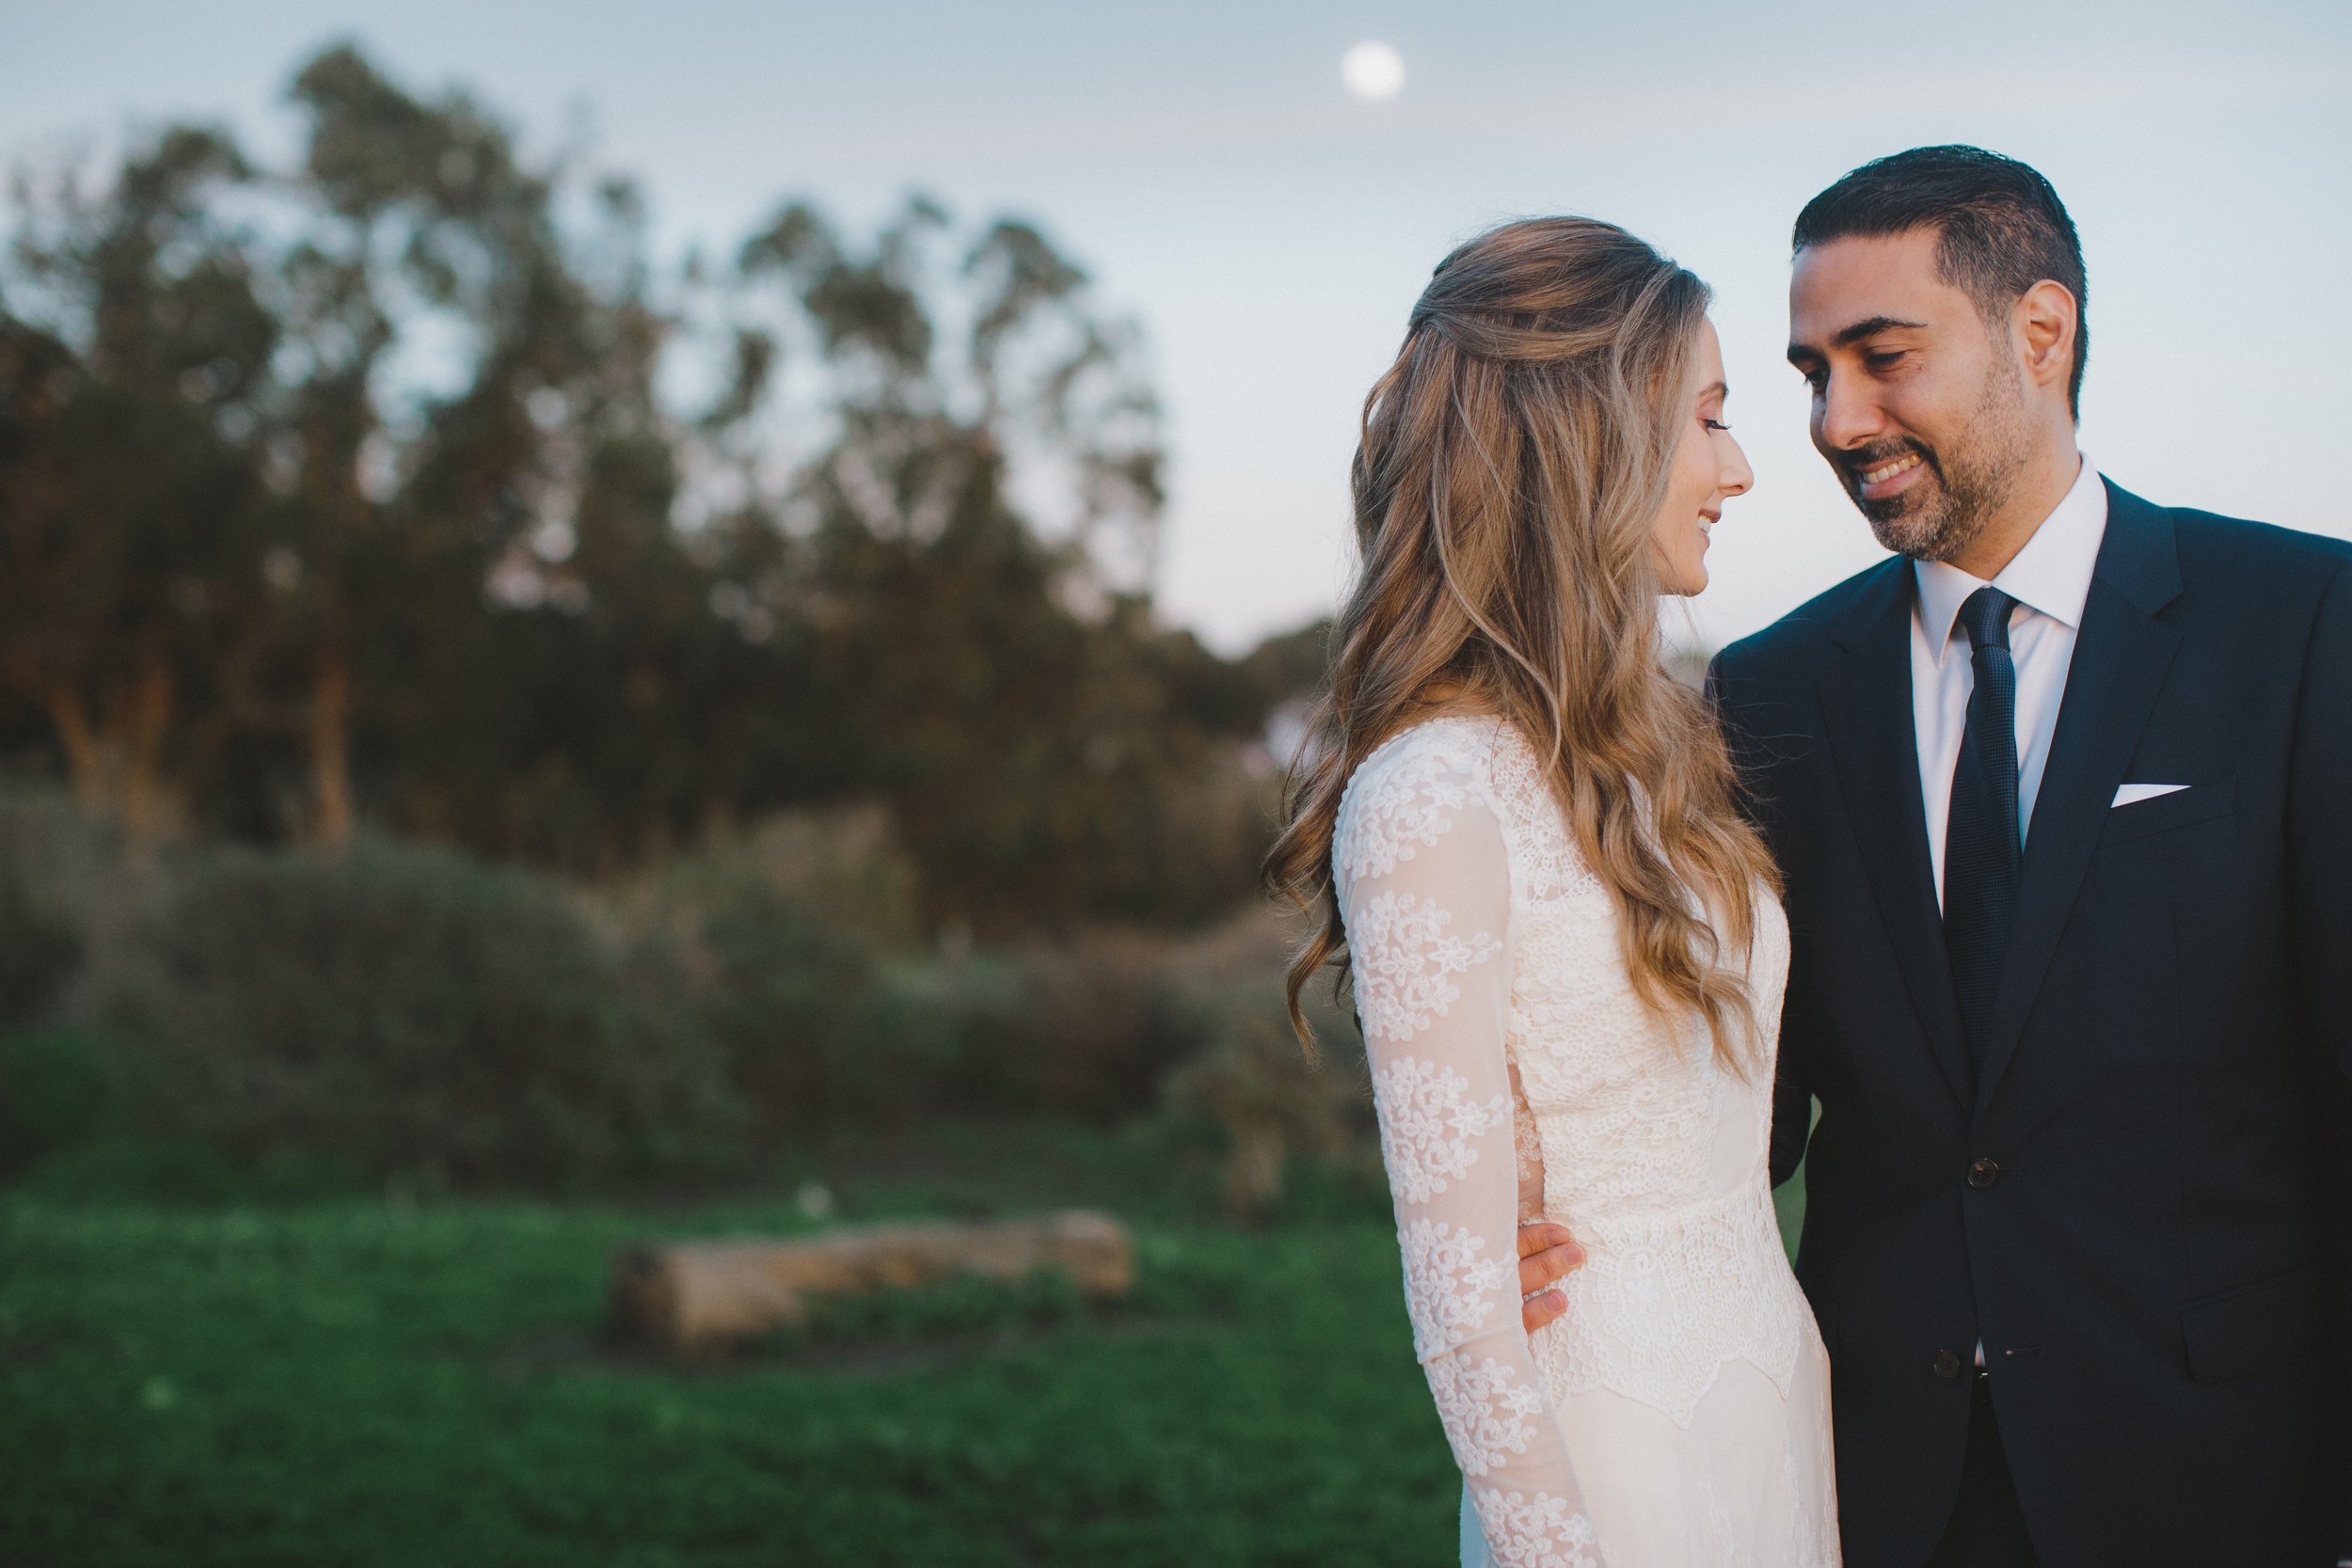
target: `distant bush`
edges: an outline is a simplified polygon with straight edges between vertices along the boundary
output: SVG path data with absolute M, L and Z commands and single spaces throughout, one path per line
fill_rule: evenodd
M 1320 1043 L 1311 1058 L 1293 1031 L 1283 1000 L 1281 931 L 1271 920 L 1245 920 L 1198 949 L 1169 982 L 1168 1007 L 1183 1058 L 1163 1083 L 1164 1105 L 1178 1117 L 1207 1120 L 1216 1128 L 1220 1147 L 1224 1205 L 1236 1218 L 1263 1218 L 1283 1198 L 1291 1164 L 1300 1154 L 1335 1156 L 1343 1152 L 1366 1121 L 1370 1097 L 1359 1041 L 1348 1014 L 1323 986 L 1311 987 L 1301 999 Z
M 736 1082 L 773 1131 L 905 1121 L 939 1114 L 1064 1115 L 1104 1123 L 1148 1110 L 1181 1042 L 1170 1032 L 1162 984 L 1172 945 L 1163 938 L 1093 932 L 1058 946 L 921 957 L 895 956 L 762 879 L 746 875 L 703 884 L 694 909 L 672 927 L 685 929 L 695 1015 L 723 1051 Z
M 60 793 L 0 788 L 0 1032 L 32 1025 L 49 1017 L 83 958 L 88 924 L 110 860 L 100 832 L 81 816 Z
M 998 1111 L 1039 1111 L 1108 1123 L 1152 1109 L 1158 1082 L 1187 1045 L 1172 1028 L 1166 982 L 1177 943 L 1133 931 L 1081 932 L 1066 942 L 937 963 L 921 983 L 926 993 L 946 1008 L 946 1026 L 956 1041 L 951 1087 L 956 1103 Z
M 1071 1117 L 1104 1128 L 1169 1109 L 1168 1130 L 1223 1162 L 1231 1207 L 1256 1215 L 1279 1199 L 1292 1155 L 1333 1147 L 1362 1091 L 1344 1060 L 1334 1073 L 1308 1067 L 1281 1025 L 1279 972 L 1286 933 L 1270 916 L 1248 915 L 1186 938 L 1118 927 L 979 950 L 956 934 L 927 943 L 904 856 L 873 809 L 784 816 L 594 895 L 415 843 L 364 839 L 348 852 L 197 848 L 127 859 L 64 800 L 0 795 L 0 1175 L 47 1190 L 187 1191 L 291 1196 L 393 1180 L 474 1188 L 723 1175 L 833 1130 L 904 1129 L 946 1118 Z M 1335 1041 L 1351 1034 L 1336 1013 L 1320 1021 Z
M 720 1053 L 675 1002 L 681 986 L 675 957 L 657 942 L 622 947 L 600 937 L 561 887 L 437 848 L 367 841 L 343 853 L 222 851 L 191 860 L 156 901 L 91 961 L 83 1009 L 106 1037 L 130 1107 L 149 1132 L 198 1139 L 250 1162 L 291 1149 L 328 1150 L 365 1172 L 456 1184 L 557 1181 L 595 1174 L 652 1173 L 723 1165 L 737 1148 L 742 1114 Z
M 681 911 L 706 910 L 737 903 L 756 886 L 880 949 L 903 950 L 922 945 L 924 924 L 920 910 L 921 871 L 895 836 L 886 808 L 869 800 L 819 809 L 777 812 L 738 829 L 714 832 L 701 847 L 649 868 L 613 892 L 611 901 L 623 915 L 674 917 Z
M 943 1062 L 956 1051 L 955 1031 L 936 1008 L 885 981 L 882 956 L 866 937 L 821 915 L 814 905 L 749 875 L 706 886 L 687 936 L 688 969 L 697 981 L 693 996 L 677 998 L 718 1048 L 736 1085 L 771 1131 L 847 1122 L 900 1119 L 936 1101 Z

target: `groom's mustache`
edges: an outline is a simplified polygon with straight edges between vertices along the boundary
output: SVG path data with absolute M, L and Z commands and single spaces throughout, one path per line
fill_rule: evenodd
M 1858 492 L 1867 473 L 1907 455 L 1916 455 L 1940 482 L 1945 477 L 1935 451 L 1917 441 L 1908 438 L 1895 438 L 1864 448 L 1839 452 L 1835 460 L 1842 478 L 1850 489 Z

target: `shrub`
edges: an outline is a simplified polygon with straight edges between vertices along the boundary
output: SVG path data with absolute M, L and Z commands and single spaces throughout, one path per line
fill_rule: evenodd
M 1060 945 L 1039 945 L 992 957 L 940 961 L 930 979 L 929 992 L 948 1002 L 947 1026 L 956 1043 L 952 1090 L 955 1103 L 1007 1112 L 1045 1112 L 1108 1123 L 1151 1108 L 1158 1081 L 1187 1046 L 1170 1028 L 1165 981 L 1174 947 L 1165 940 L 1128 931 L 1081 933 Z
M 78 967 L 109 859 L 97 832 L 60 794 L 0 788 L 0 1031 L 24 1027 L 47 1019 Z
M 955 1039 L 944 1018 L 922 995 L 886 981 L 881 956 L 864 937 L 823 917 L 814 905 L 753 875 L 705 884 L 700 906 L 689 916 L 691 970 L 701 981 L 694 1007 L 745 1096 L 770 1129 L 854 1121 L 897 1120 L 931 1104 Z
M 1152 1108 L 1158 1081 L 1188 1043 L 1170 1031 L 1163 980 L 1174 946 L 1163 939 L 1120 932 L 1083 934 L 1061 945 L 920 957 L 895 956 L 803 895 L 783 891 L 768 868 L 748 860 L 671 883 L 654 918 L 634 911 L 642 927 L 670 932 L 683 947 L 695 986 L 694 1007 L 765 1126 L 775 1132 L 904 1121 L 936 1114 L 1064 1115 L 1108 1122 Z
M 1353 1021 L 1324 986 L 1311 986 L 1301 998 L 1319 1042 L 1311 1057 L 1293 1032 L 1283 999 L 1284 932 L 1279 923 L 1262 916 L 1245 919 L 1198 948 L 1170 982 L 1169 1009 L 1185 1059 L 1163 1083 L 1163 1104 L 1177 1116 L 1214 1124 L 1221 1148 L 1224 1200 L 1229 1212 L 1243 1219 L 1263 1218 L 1283 1197 L 1288 1168 L 1296 1154 L 1340 1155 L 1366 1119 L 1370 1089 Z
M 219 851 L 187 862 L 157 902 L 93 959 L 84 1005 L 109 1039 L 124 1094 L 148 1131 L 202 1140 L 250 1161 L 291 1148 L 331 1150 L 372 1175 L 407 1174 L 430 1183 L 545 1182 L 609 1172 L 681 1170 L 724 1164 L 736 1147 L 741 1115 L 716 1052 L 675 1006 L 675 963 L 657 943 L 623 950 L 599 937 L 560 887 L 537 879 L 487 868 L 452 851 L 365 841 L 344 853 Z
M 1337 1155 L 1346 1148 L 1365 1094 L 1359 1074 L 1306 1057 L 1293 1033 L 1277 990 L 1269 998 L 1266 988 L 1194 990 L 1181 1005 L 1201 1045 L 1198 1053 L 1165 1080 L 1166 1103 L 1173 1111 L 1210 1117 L 1222 1134 L 1224 1199 L 1228 1212 L 1240 1218 L 1262 1218 L 1282 1198 L 1288 1164 L 1297 1153 Z
M 622 918 L 675 920 L 678 913 L 739 905 L 755 887 L 764 887 L 780 898 L 879 949 L 902 950 L 920 944 L 923 926 L 919 911 L 920 870 L 896 840 L 886 810 L 875 802 L 775 813 L 738 830 L 714 832 L 702 847 L 647 870 L 633 881 L 614 890 L 612 905 Z

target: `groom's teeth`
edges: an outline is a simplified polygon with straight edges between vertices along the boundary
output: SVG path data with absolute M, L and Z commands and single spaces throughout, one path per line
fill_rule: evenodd
M 1866 471 L 1862 476 L 1865 483 L 1873 484 L 1881 483 L 1918 464 L 1921 459 L 1914 452 L 1880 467 Z

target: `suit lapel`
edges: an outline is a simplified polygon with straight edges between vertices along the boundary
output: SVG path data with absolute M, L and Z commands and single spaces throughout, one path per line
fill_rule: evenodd
M 1911 683 L 1910 648 L 1914 576 L 1909 561 L 1899 558 L 1884 564 L 1852 609 L 1827 629 L 1848 656 L 1822 676 L 1822 708 L 1841 790 L 1884 928 L 1892 943 L 1925 1037 L 1959 1104 L 1969 1101 L 1969 1071 L 1932 879 L 1919 776 Z
M 2001 976 L 1985 1068 L 1975 1097 L 1979 1116 L 1988 1107 L 2010 1063 L 2074 904 L 2118 785 L 2122 784 L 2170 664 L 2180 635 L 2155 617 L 2182 592 L 2173 526 L 2166 513 L 2108 483 L 2108 519 L 2074 648 L 2048 762 L 2027 829 L 2015 918 Z

